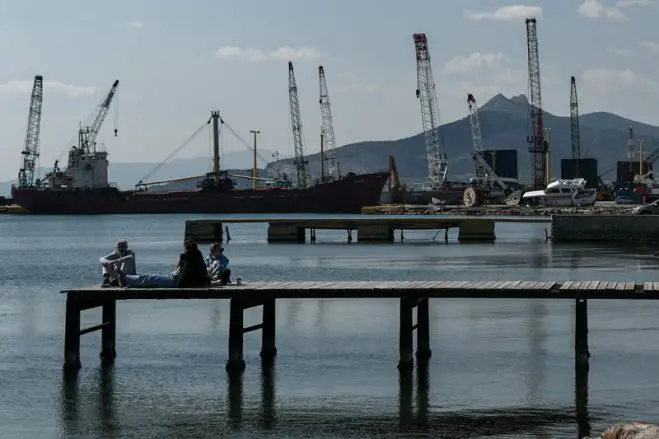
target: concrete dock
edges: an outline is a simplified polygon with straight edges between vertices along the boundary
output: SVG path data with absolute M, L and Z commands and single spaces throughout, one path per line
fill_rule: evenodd
M 316 230 L 346 230 L 348 242 L 352 242 L 352 232 L 356 230 L 358 242 L 394 242 L 394 231 L 417 230 L 448 230 L 454 228 L 459 230 L 458 238 L 460 242 L 484 241 L 489 242 L 495 241 L 495 223 L 501 222 L 514 223 L 550 223 L 550 217 L 517 217 L 495 216 L 488 217 L 457 215 L 450 216 L 432 215 L 408 215 L 375 217 L 368 215 L 360 216 L 328 218 L 293 217 L 281 218 L 229 218 L 189 220 L 185 224 L 185 238 L 194 240 L 200 243 L 222 242 L 226 231 L 226 224 L 268 223 L 267 241 L 271 243 L 283 242 L 304 243 L 307 239 L 307 230 L 309 230 L 309 239 L 312 244 L 316 241 Z

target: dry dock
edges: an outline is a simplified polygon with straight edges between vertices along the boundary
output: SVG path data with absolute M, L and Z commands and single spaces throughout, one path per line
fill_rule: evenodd
M 475 241 L 491 242 L 495 240 L 495 223 L 500 222 L 525 223 L 550 223 L 550 217 L 515 217 L 495 216 L 491 217 L 456 215 L 452 216 L 428 215 L 412 215 L 386 216 L 378 218 L 367 215 L 361 216 L 329 218 L 292 217 L 267 219 L 259 218 L 230 218 L 195 220 L 187 220 L 185 226 L 185 237 L 201 243 L 214 242 L 222 242 L 226 229 L 226 224 L 249 223 L 268 223 L 267 241 L 271 243 L 281 242 L 306 243 L 308 229 L 310 242 L 315 243 L 315 230 L 346 230 L 348 242 L 352 242 L 352 232 L 356 230 L 358 242 L 394 242 L 394 231 L 415 230 L 445 230 L 445 239 L 448 239 L 446 233 L 449 229 L 458 228 L 458 240 L 462 242 Z

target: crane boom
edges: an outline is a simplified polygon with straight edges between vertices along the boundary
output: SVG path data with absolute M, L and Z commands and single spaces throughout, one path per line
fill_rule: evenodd
M 79 130 L 79 148 L 89 154 L 96 146 L 96 138 L 103 124 L 108 113 L 113 99 L 116 93 L 119 84 L 119 80 L 115 80 L 109 91 L 95 112 L 93 117 L 93 121 L 90 125 L 83 127 Z M 115 137 L 117 134 L 117 130 L 115 127 Z
M 289 100 L 291 120 L 291 126 L 293 135 L 294 151 L 295 157 L 294 162 L 296 170 L 298 186 L 303 188 L 307 186 L 307 175 L 306 166 L 307 162 L 304 156 L 304 151 L 302 130 L 302 126 L 296 81 L 292 62 L 289 61 L 288 65 L 289 77 Z
M 539 57 L 537 33 L 537 24 L 535 18 L 526 18 L 527 38 L 528 60 L 528 76 L 530 96 L 530 111 L 531 133 L 527 140 L 530 146 L 528 151 L 532 154 L 533 168 L 532 180 L 534 189 L 541 189 L 545 187 L 547 182 L 546 169 L 546 162 L 547 144 L 544 138 L 543 113 L 542 104 Z
M 579 118 L 578 101 L 576 83 L 575 77 L 571 76 L 570 110 L 571 134 L 571 141 L 572 159 L 576 160 L 576 176 L 580 176 L 579 165 L 579 161 L 581 157 L 580 140 Z
M 28 122 L 24 146 L 22 153 L 22 166 L 19 170 L 18 177 L 18 181 L 19 187 L 28 187 L 33 186 L 35 182 L 34 177 L 36 161 L 39 156 L 39 141 L 43 96 L 43 79 L 41 75 L 35 76 L 31 95 Z
M 439 131 L 439 119 L 437 99 L 431 65 L 427 38 L 425 33 L 414 33 L 413 37 L 415 48 L 417 68 L 417 83 L 416 96 L 420 100 L 423 131 L 428 163 L 428 175 L 431 188 L 436 190 L 442 187 L 446 178 L 448 164 L 446 154 L 442 155 L 442 140 Z
M 323 147 L 326 158 L 330 162 L 329 173 L 333 178 L 339 178 L 340 174 L 335 154 L 336 143 L 330 102 L 326 81 L 325 74 L 323 66 L 319 66 L 319 101 L 321 113 L 321 131 L 323 142 Z
M 476 176 L 479 178 L 486 178 L 486 171 L 479 160 L 475 159 L 477 155 L 483 155 L 484 151 L 484 144 L 481 131 L 478 109 L 475 98 L 470 92 L 467 97 L 467 102 L 469 110 L 469 117 L 472 135 L 473 151 L 474 158 L 476 169 Z

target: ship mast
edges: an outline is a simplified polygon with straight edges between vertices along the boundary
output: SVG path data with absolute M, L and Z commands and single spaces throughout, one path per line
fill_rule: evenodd
M 215 185 L 218 185 L 220 180 L 220 161 L 219 138 L 219 127 L 220 115 L 219 111 L 212 111 L 211 114 L 212 125 L 213 135 L 213 173 L 214 181 Z

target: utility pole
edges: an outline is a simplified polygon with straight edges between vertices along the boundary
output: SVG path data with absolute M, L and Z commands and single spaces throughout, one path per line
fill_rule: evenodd
M 256 189 L 257 185 L 257 134 L 259 134 L 261 130 L 249 130 L 251 131 L 249 132 L 253 134 L 253 189 Z

